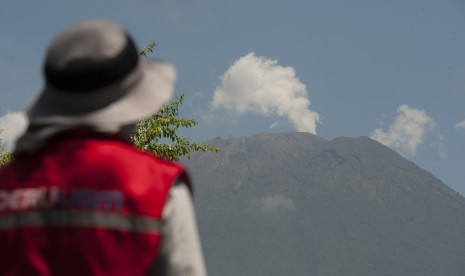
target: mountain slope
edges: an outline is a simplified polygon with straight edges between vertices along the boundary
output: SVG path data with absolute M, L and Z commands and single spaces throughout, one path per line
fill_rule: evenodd
M 191 170 L 196 185 L 195 194 L 199 225 L 204 246 L 208 269 L 211 275 L 376 275 L 465 275 L 465 199 L 430 174 L 383 145 L 366 137 L 354 138 L 341 137 L 329 141 L 308 133 L 290 133 L 286 134 L 260 134 L 250 137 L 223 139 L 217 138 L 208 142 L 221 148 L 221 153 L 206 153 L 196 154 L 193 159 L 185 162 Z

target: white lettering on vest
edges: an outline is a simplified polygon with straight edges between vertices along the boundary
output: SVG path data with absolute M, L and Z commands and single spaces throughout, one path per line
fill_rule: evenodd
M 122 208 L 124 200 L 123 194 L 118 191 L 100 191 L 92 189 L 67 189 L 55 187 L 40 187 L 36 188 L 17 189 L 9 191 L 5 190 L 0 190 L 0 212 L 8 209 L 11 210 L 20 210 L 57 207 L 67 209 L 71 208 L 86 209 L 102 209 L 106 211 L 120 211 Z

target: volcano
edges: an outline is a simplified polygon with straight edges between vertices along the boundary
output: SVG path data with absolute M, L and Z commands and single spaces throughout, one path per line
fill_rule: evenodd
M 196 153 L 191 160 L 184 160 L 194 179 L 194 192 L 197 216 L 209 275 L 242 275 L 259 276 L 263 275 L 372 276 L 404 275 L 409 276 L 461 276 L 465 275 L 465 199 L 459 194 L 429 173 L 387 147 L 367 137 L 339 137 L 330 141 L 309 133 L 289 133 L 285 134 L 260 134 L 249 137 L 216 138 L 207 142 L 220 148 L 220 153 Z

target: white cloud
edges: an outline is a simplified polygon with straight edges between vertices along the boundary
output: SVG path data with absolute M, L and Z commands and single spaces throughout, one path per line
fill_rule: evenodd
M 0 129 L 3 129 L 3 131 L 0 135 L 2 141 L 5 145 L 6 151 L 12 151 L 17 138 L 24 132 L 27 126 L 27 120 L 25 114 L 22 112 L 15 112 L 13 113 L 9 113 L 1 117 L 0 118 Z
M 295 209 L 295 205 L 293 201 L 289 198 L 281 195 L 269 195 L 265 197 L 257 200 L 256 203 L 259 209 L 263 210 L 268 212 L 278 210 L 293 210 Z
M 424 110 L 422 110 L 411 108 L 407 105 L 400 105 L 397 110 L 398 114 L 394 122 L 390 126 L 387 132 L 380 128 L 374 130 L 370 136 L 371 138 L 380 142 L 387 146 L 397 149 L 410 156 L 415 155 L 418 145 L 422 144 L 426 133 L 433 130 L 437 124 L 430 118 Z
M 463 121 L 462 121 L 456 124 L 455 127 L 458 128 L 464 128 L 465 130 L 465 120 Z
M 308 98 L 306 86 L 298 78 L 293 67 L 286 67 L 279 65 L 277 60 L 257 56 L 252 52 L 236 60 L 233 65 L 227 70 L 221 78 L 221 84 L 216 88 L 211 105 L 213 110 L 222 108 L 237 115 L 242 115 L 249 112 L 265 116 L 275 116 L 286 117 L 296 130 L 302 132 L 310 132 L 316 134 L 316 126 L 319 121 L 319 114 L 309 109 L 310 101 Z

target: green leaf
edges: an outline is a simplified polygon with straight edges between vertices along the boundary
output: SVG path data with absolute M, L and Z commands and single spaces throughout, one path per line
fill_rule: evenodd
M 156 41 L 153 41 L 151 42 L 145 47 L 141 50 L 139 51 L 139 55 L 146 57 L 147 57 L 149 53 L 153 53 L 154 51 L 155 46 L 156 48 Z

